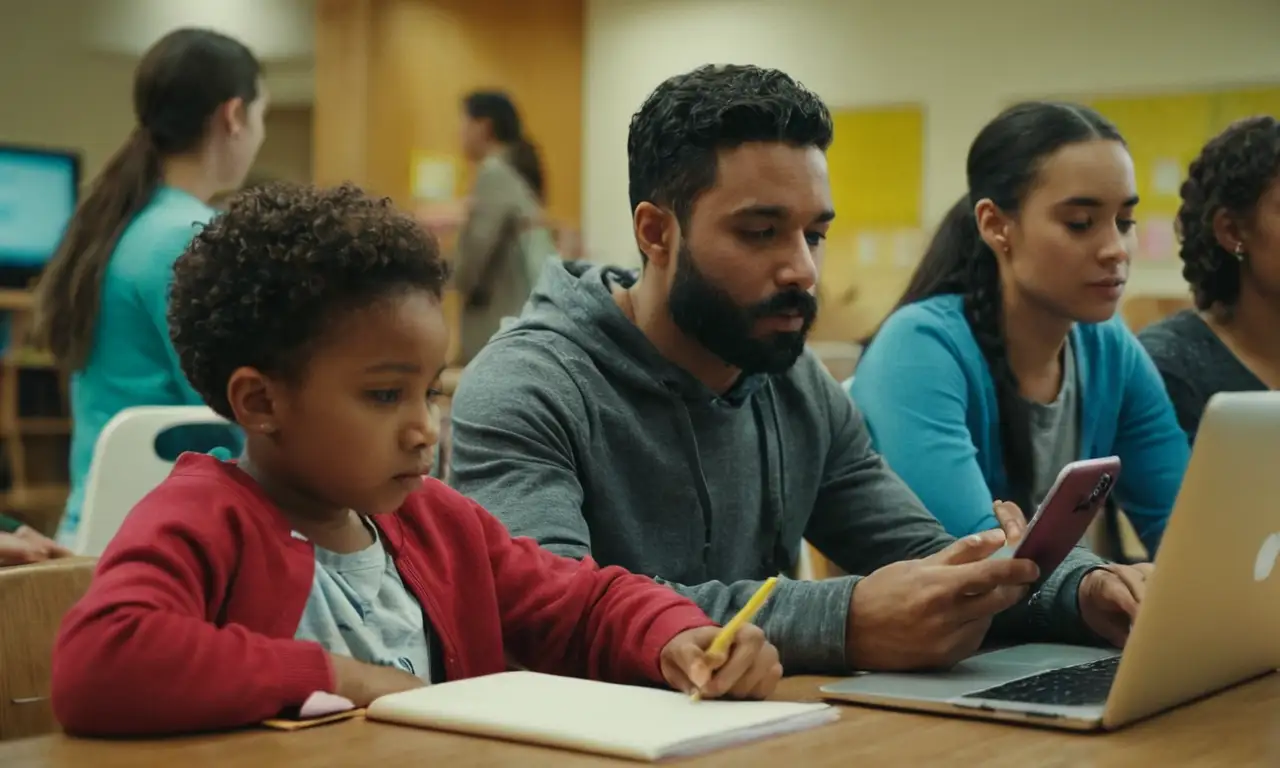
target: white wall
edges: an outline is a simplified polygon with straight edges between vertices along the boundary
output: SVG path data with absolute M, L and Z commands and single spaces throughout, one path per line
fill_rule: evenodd
M 0 0 L 0 141 L 37 144 L 76 149 L 83 153 L 85 178 L 92 177 L 133 127 L 131 82 L 139 54 L 163 33 L 176 26 L 191 24 L 219 28 L 248 42 L 264 64 L 267 84 L 276 104 L 306 108 L 312 102 L 311 0 L 41 0 Z M 297 119 L 281 121 L 285 135 L 296 128 Z M 294 160 L 283 158 L 274 165 L 296 167 Z M 265 151 L 272 153 L 284 143 L 275 140 Z
M 235 37 L 253 50 L 261 60 L 270 61 L 309 58 L 314 48 L 315 20 L 313 0 L 92 0 L 82 17 L 87 39 L 96 49 L 140 56 L 160 37 L 172 29 L 183 26 L 208 27 Z
M 967 147 L 982 125 L 1010 101 L 1022 97 L 1170 89 L 1280 81 L 1280 0 L 1127 0 L 777 0 L 588 0 L 584 121 L 584 238 L 593 255 L 626 264 L 638 260 L 630 228 L 625 145 L 629 118 L 660 80 L 704 63 L 748 63 L 784 69 L 821 95 L 833 107 L 918 102 L 926 105 L 924 202 L 926 225 L 936 221 L 964 190 L 963 167 Z M 1133 289 L 1157 290 L 1156 282 L 1182 286 L 1175 272 L 1134 278 Z

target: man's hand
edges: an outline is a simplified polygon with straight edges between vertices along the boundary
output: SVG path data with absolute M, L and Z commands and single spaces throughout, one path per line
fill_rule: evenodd
M 1081 582 L 1078 593 L 1078 602 L 1082 619 L 1091 630 L 1116 647 L 1123 648 L 1127 641 L 1132 623 L 1136 617 L 1145 594 L 1146 582 L 1153 572 L 1153 565 L 1146 563 L 1130 566 L 1110 564 L 1087 573 Z
M 993 616 L 1019 602 L 1039 576 L 1036 564 L 1026 560 L 985 560 L 1006 541 L 1002 531 L 994 530 L 960 539 L 943 550 L 927 558 L 889 564 L 857 582 L 853 591 L 846 642 L 846 658 L 857 669 L 895 671 L 928 668 L 948 668 L 977 651 L 986 635 Z
M 993 512 L 1005 536 L 1006 543 L 1011 546 L 1015 546 L 1021 542 L 1027 527 L 1027 518 L 1018 505 L 1012 502 L 996 500 L 993 503 Z

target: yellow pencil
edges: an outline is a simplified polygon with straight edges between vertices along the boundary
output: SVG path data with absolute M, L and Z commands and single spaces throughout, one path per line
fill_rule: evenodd
M 728 651 L 737 633 L 743 625 L 751 622 L 767 600 L 775 586 L 777 581 L 777 577 L 769 577 L 760 587 L 737 614 L 727 623 L 723 627 L 713 640 L 706 653 L 708 657 L 715 657 L 724 656 Z M 691 695 L 696 702 L 700 697 L 700 690 L 695 689 Z

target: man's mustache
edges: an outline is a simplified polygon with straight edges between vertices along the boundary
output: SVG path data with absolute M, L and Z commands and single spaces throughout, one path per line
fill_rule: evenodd
M 788 289 L 778 293 L 768 299 L 753 306 L 749 312 L 752 319 L 785 314 L 798 314 L 807 321 L 811 321 L 816 316 L 817 308 L 817 301 L 814 295 L 799 289 Z

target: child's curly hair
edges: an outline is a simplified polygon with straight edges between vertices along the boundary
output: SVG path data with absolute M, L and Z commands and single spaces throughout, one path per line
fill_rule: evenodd
M 1218 242 L 1213 222 L 1218 211 L 1224 209 L 1239 220 L 1246 221 L 1254 213 L 1260 198 L 1280 175 L 1280 125 L 1274 117 L 1264 116 L 1237 121 L 1208 143 L 1190 166 L 1188 178 L 1181 187 L 1182 202 L 1177 215 L 1177 229 L 1181 241 L 1180 256 L 1184 264 L 1183 275 L 1193 288 L 1196 306 L 1203 311 L 1216 306 L 1229 308 L 1235 305 L 1240 293 L 1241 261 Z
M 234 417 L 225 392 L 230 376 L 239 367 L 250 366 L 272 375 L 291 377 L 302 373 L 313 347 L 336 315 L 404 292 L 422 290 L 440 299 L 450 272 L 434 238 L 407 214 L 349 184 L 329 189 L 275 182 L 233 196 L 227 211 L 211 220 L 176 263 L 168 311 L 171 338 L 187 379 L 213 410 L 229 419 Z

